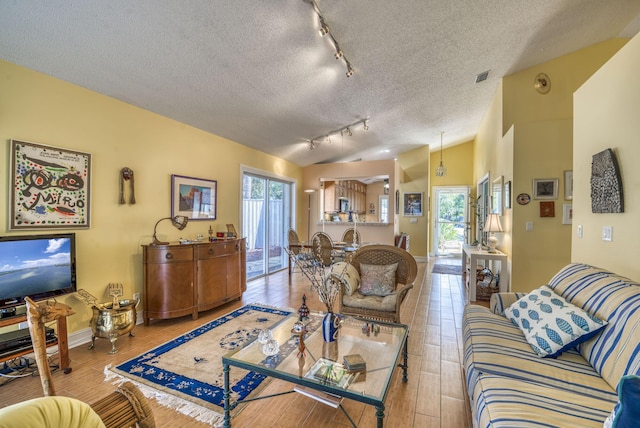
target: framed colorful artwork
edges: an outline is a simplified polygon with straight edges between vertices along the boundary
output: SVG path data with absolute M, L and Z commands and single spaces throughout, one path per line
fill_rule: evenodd
M 423 216 L 423 209 L 422 192 L 407 192 L 403 194 L 403 216 Z
M 216 219 L 217 181 L 177 175 L 172 175 L 171 206 L 171 217 L 178 215 L 182 215 L 187 217 L 191 220 L 211 220 Z
M 91 154 L 34 143 L 15 140 L 10 141 L 10 175 L 11 179 L 9 211 L 9 230 L 57 228 L 90 228 Z

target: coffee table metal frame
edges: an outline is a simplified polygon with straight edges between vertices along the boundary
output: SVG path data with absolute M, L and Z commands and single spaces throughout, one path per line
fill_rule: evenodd
M 353 317 L 344 317 L 338 340 L 338 345 L 345 341 L 345 352 L 352 353 L 364 352 L 370 346 L 379 346 L 382 354 L 391 364 L 384 367 L 375 367 L 375 361 L 367 361 L 367 376 L 375 376 L 377 371 L 386 376 L 377 385 L 378 393 L 375 397 L 352 387 L 361 385 L 366 386 L 368 379 L 361 384 L 355 383 L 344 389 L 306 378 L 300 373 L 293 373 L 293 369 L 286 372 L 286 368 L 292 369 L 291 360 L 297 356 L 297 348 L 282 357 L 282 361 L 289 360 L 288 366 L 281 370 L 256 362 L 246 360 L 241 357 L 249 347 L 261 347 L 257 340 L 229 353 L 222 357 L 224 381 L 224 427 L 231 427 L 230 412 L 238 405 L 261 399 L 269 398 L 294 392 L 294 390 L 231 402 L 230 379 L 230 367 L 232 366 L 259 373 L 269 377 L 280 379 L 301 386 L 371 405 L 376 408 L 377 426 L 383 428 L 385 401 L 396 367 L 403 368 L 402 381 L 406 383 L 408 379 L 408 325 L 373 321 L 381 329 L 380 337 L 372 332 L 368 336 L 363 332 L 359 334 L 360 326 L 364 323 L 371 323 L 372 321 Z M 282 339 L 285 333 L 298 318 L 296 314 L 291 314 L 273 326 L 274 337 Z M 305 343 L 315 343 L 317 349 L 313 353 L 323 354 L 317 350 L 318 342 L 323 340 L 321 328 L 319 328 L 305 339 Z M 309 367 L 319 358 L 311 354 L 313 346 L 307 346 L 307 358 L 311 357 Z M 339 406 L 354 427 L 355 423 L 340 404 Z M 339 351 L 336 361 L 341 362 L 344 355 Z M 393 343 L 384 343 L 385 338 Z M 252 349 L 254 358 L 256 349 Z M 397 362 L 402 356 L 402 363 Z M 319 346 L 327 346 L 326 342 Z

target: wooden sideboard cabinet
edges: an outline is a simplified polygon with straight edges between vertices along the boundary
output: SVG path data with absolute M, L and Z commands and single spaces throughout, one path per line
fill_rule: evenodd
M 246 245 L 244 237 L 239 239 L 181 245 L 143 245 L 143 272 L 144 290 L 143 301 L 144 305 L 143 314 L 144 324 L 148 325 L 151 318 L 163 319 L 179 317 L 191 314 L 193 319 L 198 319 L 198 312 L 219 306 L 233 299 L 241 297 L 246 288 Z

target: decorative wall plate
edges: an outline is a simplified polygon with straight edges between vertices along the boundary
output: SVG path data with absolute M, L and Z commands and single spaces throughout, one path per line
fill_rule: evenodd
M 529 194 L 525 193 L 522 193 L 518 195 L 516 199 L 517 203 L 521 205 L 526 205 L 530 202 L 531 198 Z

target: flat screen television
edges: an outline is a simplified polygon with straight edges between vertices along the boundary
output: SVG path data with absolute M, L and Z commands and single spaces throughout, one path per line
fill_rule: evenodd
M 0 236 L 0 309 L 3 317 L 10 316 L 15 313 L 15 308 L 24 304 L 24 298 L 28 296 L 35 300 L 42 300 L 76 291 L 76 276 L 75 233 L 70 233 L 22 236 Z

